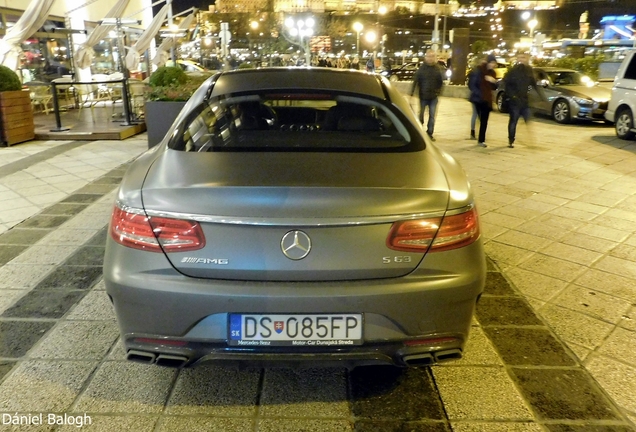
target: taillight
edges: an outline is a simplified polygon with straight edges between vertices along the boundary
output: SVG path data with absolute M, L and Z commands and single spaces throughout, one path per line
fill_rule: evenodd
M 155 252 L 161 252 L 163 247 L 164 252 L 176 252 L 197 250 L 205 247 L 205 238 L 199 223 L 194 221 L 157 217 L 149 218 L 142 214 L 127 212 L 116 206 L 112 215 L 110 232 L 113 239 L 120 244 L 131 248 Z
M 401 221 L 394 223 L 387 238 L 387 246 L 392 249 L 402 251 L 422 253 L 427 251 L 436 252 L 454 249 L 466 246 L 474 242 L 479 236 L 480 232 L 476 210 L 472 209 L 466 212 L 456 215 L 447 216 L 443 218 L 436 218 Z

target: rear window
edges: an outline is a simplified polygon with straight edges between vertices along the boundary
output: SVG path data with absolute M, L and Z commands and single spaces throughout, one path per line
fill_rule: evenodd
M 585 85 L 589 78 L 585 79 L 583 75 L 577 72 L 563 71 L 556 71 L 554 72 L 548 72 L 548 76 L 553 86 L 554 85 Z
M 271 91 L 266 93 L 234 95 L 204 102 L 193 110 L 178 127 L 169 143 L 169 147 L 175 150 L 194 152 L 227 151 L 334 151 L 393 152 L 420 150 L 425 144 L 413 126 L 395 107 L 387 106 L 381 101 L 354 96 L 315 92 Z

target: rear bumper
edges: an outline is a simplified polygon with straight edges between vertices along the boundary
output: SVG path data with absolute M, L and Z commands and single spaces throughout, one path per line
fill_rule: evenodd
M 485 278 L 485 263 L 481 241 L 455 251 L 427 255 L 422 265 L 426 270 L 414 272 L 406 277 L 342 282 L 267 282 L 210 280 L 186 277 L 166 265 L 157 267 L 160 254 L 150 254 L 126 248 L 109 241 L 105 258 L 104 275 L 107 291 L 113 301 L 126 350 L 134 354 L 131 359 L 167 365 L 171 362 L 159 362 L 160 355 L 180 357 L 171 365 L 186 366 L 205 361 L 296 364 L 310 363 L 350 365 L 387 363 L 405 366 L 414 358 L 414 363 L 430 364 L 446 358 L 460 358 L 467 337 L 476 301 L 483 289 Z M 316 347 L 300 349 L 296 347 L 232 347 L 228 345 L 228 313 L 263 313 L 312 314 L 362 313 L 364 317 L 363 345 L 348 347 Z M 404 340 L 441 337 L 452 338 L 443 342 L 406 347 Z M 182 342 L 182 346 L 158 343 L 157 338 Z M 140 343 L 139 338 L 152 339 L 156 341 Z
M 412 367 L 427 366 L 438 363 L 462 358 L 465 335 L 456 335 L 456 340 L 452 342 L 414 347 L 406 347 L 399 343 L 369 344 L 352 348 L 321 350 L 302 350 L 295 352 L 274 349 L 256 350 L 229 348 L 221 344 L 211 344 L 191 342 L 186 346 L 177 348 L 163 345 L 152 345 L 136 343 L 134 337 L 129 335 L 125 345 L 128 360 L 168 367 L 190 367 L 208 363 L 236 367 L 284 367 L 288 368 L 317 367 L 343 367 L 352 369 L 358 366 L 377 365 L 390 365 L 402 367 Z

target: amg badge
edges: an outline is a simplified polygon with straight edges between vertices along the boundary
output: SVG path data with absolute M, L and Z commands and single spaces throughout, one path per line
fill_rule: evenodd
M 225 265 L 229 265 L 229 259 L 223 258 L 206 258 L 188 257 L 184 257 L 181 259 L 181 263 L 198 264 L 208 264 Z

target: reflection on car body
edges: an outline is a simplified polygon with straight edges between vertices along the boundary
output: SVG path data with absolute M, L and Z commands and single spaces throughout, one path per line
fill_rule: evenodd
M 383 70 L 380 74 L 388 78 L 391 82 L 400 81 L 412 81 L 415 73 L 422 64 L 421 62 L 409 62 L 404 64 L 397 67 L 392 68 L 388 70 Z M 450 79 L 450 69 L 447 69 L 446 65 L 443 61 L 439 60 L 438 65 L 442 70 L 444 79 Z
M 575 119 L 590 120 L 604 120 L 604 116 L 611 94 L 611 90 L 596 84 L 588 77 L 574 70 L 561 68 L 533 67 L 537 84 L 537 90 L 530 90 L 529 101 L 531 108 L 538 112 L 549 115 L 556 121 L 560 123 L 568 123 Z M 497 90 L 496 99 L 499 110 L 504 113 L 503 103 L 505 96 L 505 89 L 502 82 Z
M 381 363 L 403 366 L 419 366 L 461 357 L 477 299 L 484 287 L 485 262 L 478 220 L 469 184 L 459 163 L 427 141 L 405 98 L 385 78 L 365 72 L 324 68 L 265 68 L 218 73 L 206 81 L 188 102 L 162 143 L 135 160 L 125 175 L 117 195 L 104 262 L 104 281 L 114 304 L 128 359 L 168 366 L 187 366 L 204 362 L 297 363 L 346 366 Z

